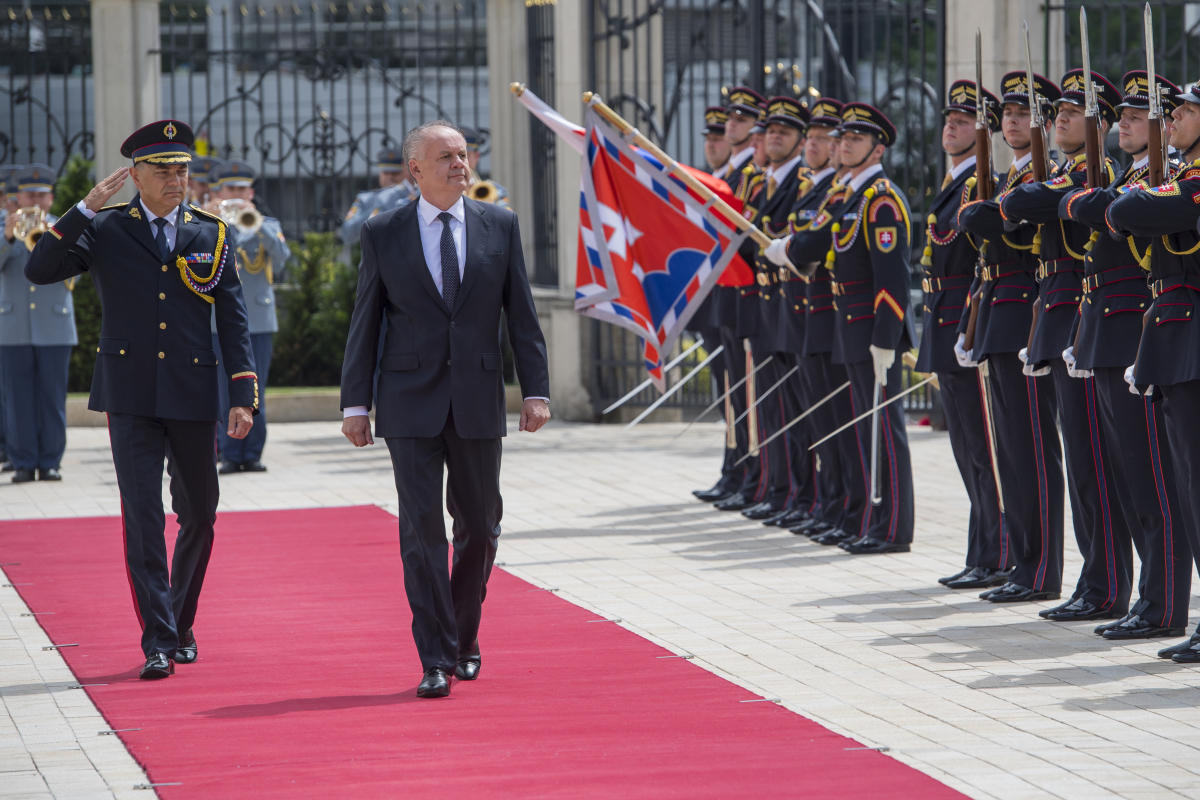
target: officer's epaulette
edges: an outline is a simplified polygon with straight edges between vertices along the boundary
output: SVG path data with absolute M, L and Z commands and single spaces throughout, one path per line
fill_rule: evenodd
M 906 201 L 887 178 L 880 178 L 874 182 L 866 194 L 869 202 L 868 218 L 873 223 L 880 207 L 891 207 L 895 219 L 903 219 L 907 230 L 911 235 L 911 225 L 908 214 Z
M 104 211 L 125 208 L 129 203 L 117 203 L 104 206 L 96 213 L 99 213 Z
M 193 204 L 194 205 L 190 205 L 191 210 L 200 215 L 218 223 L 223 226 L 226 225 L 225 221 L 220 217 Z

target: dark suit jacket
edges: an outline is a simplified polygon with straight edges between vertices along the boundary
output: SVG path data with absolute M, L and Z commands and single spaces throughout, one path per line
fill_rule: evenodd
M 381 437 L 429 438 L 440 434 L 452 407 L 456 432 L 463 438 L 498 438 L 507 434 L 500 339 L 501 311 L 505 316 L 523 395 L 549 397 L 547 353 L 528 282 L 516 214 L 506 209 L 464 198 L 466 230 L 463 279 L 453 311 L 447 309 L 426 264 L 421 243 L 417 202 L 375 216 L 363 226 L 361 234 L 362 264 L 343 368 L 341 407 L 370 406 L 381 322 L 386 315 L 387 329 L 380 366 L 375 434 Z
M 230 405 L 259 409 L 258 388 L 247 323 L 247 314 L 228 227 L 217 218 L 188 205 L 181 209 L 175 248 L 168 263 L 163 264 L 149 222 L 141 212 L 138 195 L 131 203 L 105 207 L 91 220 L 73 207 L 39 240 L 24 269 L 28 281 L 43 286 L 90 272 L 102 304 L 102 328 L 88 408 L 97 411 L 196 421 L 220 421 L 217 369 L 223 368 L 229 378 Z M 188 286 L 184 276 L 188 268 L 203 279 L 223 263 L 216 284 L 199 294 Z M 212 345 L 210 319 L 213 307 L 224 364 L 219 365 Z

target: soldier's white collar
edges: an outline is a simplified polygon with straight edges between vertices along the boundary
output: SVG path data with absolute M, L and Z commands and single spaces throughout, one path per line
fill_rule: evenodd
M 836 170 L 832 167 L 827 167 L 815 173 L 811 177 L 811 179 L 814 184 L 818 184 L 826 177 Z
M 884 168 L 882 164 L 876 164 L 867 168 L 850 180 L 849 186 L 852 192 L 856 193 L 868 182 L 876 175 L 882 172 Z
M 754 148 L 748 146 L 738 153 L 732 155 L 726 165 L 727 169 L 726 174 L 731 175 L 739 171 L 744 164 L 750 160 L 754 153 Z
M 1013 161 L 1012 168 L 1015 171 L 1019 171 L 1031 162 L 1032 158 L 1032 153 L 1030 152 Z
M 952 180 L 955 180 L 963 174 L 967 170 L 975 166 L 977 162 L 975 155 L 971 155 L 950 170 Z
M 802 153 L 800 153 L 779 167 L 768 166 L 765 172 L 767 178 L 778 176 L 777 180 L 781 181 L 788 175 L 796 169 L 802 157 Z
M 154 220 L 159 218 L 146 205 L 143 199 L 139 198 L 139 204 L 147 217 L 147 221 L 152 224 Z M 176 221 L 180 206 L 176 207 L 162 217 L 167 220 L 167 225 L 176 226 Z
M 1133 162 L 1131 169 L 1135 170 L 1140 169 L 1148 164 L 1149 158 L 1148 154 Z

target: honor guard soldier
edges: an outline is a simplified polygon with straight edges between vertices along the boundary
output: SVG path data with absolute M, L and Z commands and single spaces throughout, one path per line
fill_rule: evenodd
M 10 210 L 15 212 L 16 206 L 16 186 L 14 182 L 10 189 L 9 182 L 22 167 L 22 165 L 0 166 L 0 226 L 6 226 Z M 0 366 L 0 466 L 0 470 L 7 472 L 15 469 L 8 457 L 7 453 L 5 433 L 5 416 L 3 400 L 3 372 Z
M 985 591 L 980 597 L 997 602 L 1036 601 L 1059 598 L 1061 589 L 1064 492 L 1059 439 L 1051 397 L 1032 376 L 1026 374 L 1019 353 L 1027 347 L 1038 289 L 1036 277 L 1039 264 L 1035 249 L 1036 225 L 1006 225 L 997 200 L 975 200 L 961 205 L 955 227 L 986 243 L 982 273 L 972 286 L 971 301 L 960 322 L 954 353 L 962 366 L 971 368 L 986 360 L 985 388 L 990 389 L 1001 489 L 1006 508 L 1003 517 L 1016 566 L 1007 584 Z M 1002 193 L 1033 180 L 1030 99 L 1026 71 L 1016 71 L 1002 77 L 1002 135 L 1016 159 L 996 189 Z M 1039 113 L 1045 117 L 1044 135 L 1054 114 L 1053 101 L 1059 99 L 1059 89 L 1045 77 L 1034 74 Z M 974 333 L 974 342 L 966 342 L 966 333 Z
M 78 343 L 72 294 L 74 278 L 38 287 L 25 278 L 24 269 L 37 239 L 58 219 L 48 213 L 54 198 L 55 172 L 45 164 L 32 164 L 16 172 L 16 205 L 22 211 L 7 218 L 0 248 L 0 373 L 6 378 L 1 383 L 8 455 L 15 469 L 12 482 L 59 481 L 61 461 L 66 444 L 66 398 L 71 348 Z M 18 230 L 18 224 L 31 230 Z M 24 220 L 36 217 L 36 223 Z
M 732 410 L 736 418 L 743 417 L 744 437 L 741 430 L 735 430 L 738 450 L 736 462 L 749 452 L 751 457 L 743 461 L 742 483 L 734 493 L 715 502 L 716 509 L 728 511 L 741 511 L 761 503 L 766 497 L 768 485 L 759 443 L 759 408 L 751 409 L 752 401 L 756 399 L 758 374 L 754 372 L 757 361 L 764 360 L 752 349 L 752 338 L 758 335 L 761 323 L 759 288 L 752 275 L 749 285 L 736 282 L 728 287 L 737 291 L 723 294 L 717 312 L 722 322 L 722 342 L 730 371 L 731 387 L 753 373 L 732 396 Z M 753 178 L 761 172 L 754 163 L 754 130 L 767 101 L 763 96 L 749 87 L 739 86 L 730 91 L 725 136 L 731 148 L 731 156 L 725 167 L 713 173 L 728 184 L 738 200 L 747 201 Z M 757 247 L 748 243 L 743 245 L 741 257 L 751 272 L 757 255 Z M 726 323 L 735 318 L 736 325 L 727 329 Z M 718 286 L 726 286 L 724 275 Z
M 846 366 L 854 414 L 871 410 L 875 401 L 884 402 L 901 391 L 902 364 L 896 357 L 897 349 L 911 349 L 916 339 L 908 309 L 910 272 L 908 258 L 911 229 L 907 202 L 886 176 L 881 160 L 885 149 L 895 141 L 896 128 L 882 112 L 866 103 L 850 102 L 842 108 L 840 159 L 848 171 L 837 208 L 828 203 L 810 226 L 812 233 L 828 232 L 829 249 L 822 268 L 832 272 L 835 318 L 832 361 Z M 914 517 L 911 467 L 903 408 L 893 402 L 877 414 L 862 421 L 854 429 L 863 476 L 871 475 L 872 422 L 879 419 L 879 486 L 869 488 L 869 477 L 851 483 L 854 496 L 875 487 L 879 503 L 855 497 L 850 504 L 864 506 L 858 525 L 839 546 L 853 555 L 910 551 Z
M 980 95 L 973 80 L 955 80 L 950 86 L 941 143 L 952 163 L 939 191 L 932 200 L 926 222 L 926 241 L 923 258 L 924 321 L 916 371 L 937 373 L 950 445 L 970 502 L 965 567 L 958 573 L 938 580 L 951 589 L 985 589 L 1006 583 L 1012 562 L 1011 549 L 1004 526 L 992 455 L 992 447 L 982 395 L 986 388 L 978 369 L 960 366 L 954 354 L 958 323 L 963 314 L 979 257 L 979 241 L 954 227 L 960 206 L 977 198 L 977 153 L 976 122 Z M 988 137 L 1000 129 L 1000 101 L 987 90 L 982 91 Z M 983 154 L 990 168 L 990 156 Z
M 253 210 L 255 170 L 249 163 L 241 160 L 229 160 L 211 173 L 211 187 L 214 199 L 225 211 L 231 245 L 237 255 L 259 390 L 265 393 L 269 382 L 269 371 L 273 353 L 273 335 L 278 331 L 274 279 L 282 274 L 291 254 L 278 219 L 258 216 Z M 267 434 L 266 409 L 261 409 L 254 426 L 245 438 L 236 439 L 223 432 L 218 434 L 219 474 L 267 471 L 261 460 Z M 227 417 L 230 408 L 228 381 L 222 373 L 218 373 L 221 397 L 221 417 Z M 212 322 L 212 346 L 220 359 L 221 352 L 214 311 Z
M 233 408 L 226 422 L 237 438 L 250 430 L 260 400 L 230 228 L 220 219 L 184 202 L 193 133 L 184 122 L 164 119 L 136 131 L 120 148 L 133 164 L 106 177 L 42 236 L 25 266 L 25 277 L 41 288 L 90 272 L 102 304 L 101 330 L 89 408 L 107 414 L 120 497 L 127 572 L 142 633 L 143 679 L 165 678 L 174 672 L 175 663 L 194 663 L 198 650 L 192 628 L 213 542 L 213 529 L 219 493 L 213 446 L 219 411 L 217 370 L 224 370 L 231 382 Z M 161 486 L 167 450 L 172 460 L 170 489 L 180 526 L 169 571 Z M 139 189 L 132 202 L 103 206 L 122 186 L 128 176 Z M 218 359 L 210 339 L 210 315 L 215 308 L 223 358 Z
M 1128 567 L 1115 561 L 1118 542 L 1129 542 L 1129 531 L 1112 476 L 1110 451 L 1098 426 L 1094 380 L 1072 378 L 1062 354 L 1071 345 L 1071 333 L 1082 296 L 1084 260 L 1092 231 L 1081 223 L 1059 218 L 1058 205 L 1064 195 L 1086 185 L 1087 173 L 1085 128 L 1089 123 L 1084 111 L 1086 78 L 1082 69 L 1072 69 L 1063 76 L 1055 121 L 1055 140 L 1066 159 L 1057 176 L 1046 182 L 1030 182 L 1008 189 L 999 198 L 1001 212 L 1009 224 L 1030 223 L 1038 226 L 1033 253 L 1041 260 L 1037 270 L 1039 307 L 1024 358 L 1026 375 L 1047 377 L 1037 381 L 1039 391 L 1054 409 L 1061 433 L 1075 537 L 1084 563 L 1073 593 L 1060 609 L 1083 603 L 1117 619 L 1128 609 L 1129 585 L 1116 576 Z M 1092 71 L 1090 79 L 1096 94 L 1100 118 L 1098 138 L 1101 143 L 1116 117 L 1121 94 L 1106 78 Z M 1100 145 L 1100 169 L 1112 180 L 1112 168 Z M 1055 610 L 1046 609 L 1039 613 L 1045 617 Z
M 477 168 L 481 157 L 480 148 L 484 138 L 482 134 L 474 128 L 463 126 L 461 130 L 466 141 L 467 157 L 470 174 L 471 185 L 464 194 L 479 201 L 493 204 L 512 211 L 509 201 L 509 192 L 505 187 L 495 181 L 482 179 L 478 173 Z
M 417 199 L 419 192 L 409 175 L 400 148 L 385 148 L 378 151 L 376 164 L 380 188 L 359 193 L 346 215 L 342 230 L 343 243 L 349 248 L 358 243 L 361 226 L 369 219 L 379 213 L 402 206 Z
M 703 130 L 705 160 L 710 172 L 715 175 L 727 165 L 732 154 L 732 149 L 725 137 L 726 125 L 729 115 L 728 110 L 722 106 L 710 106 L 705 109 L 705 124 Z
M 1068 606 L 1047 615 L 1056 622 L 1117 618 L 1128 605 L 1132 580 L 1132 549 L 1129 537 L 1117 533 L 1130 533 L 1140 559 L 1139 597 L 1122 621 L 1102 631 L 1106 639 L 1146 638 L 1186 628 L 1190 589 L 1191 555 L 1185 530 L 1179 523 L 1184 517 L 1170 456 L 1161 402 L 1128 392 L 1123 371 L 1136 360 L 1144 313 L 1154 302 L 1146 279 L 1153 240 L 1145 236 L 1110 237 L 1105 214 L 1112 202 L 1130 186 L 1146 181 L 1149 163 L 1148 142 L 1149 89 L 1146 71 L 1137 69 L 1124 75 L 1124 99 L 1119 105 L 1119 147 L 1135 159 L 1118 179 L 1105 188 L 1091 187 L 1070 192 L 1060 200 L 1059 215 L 1092 228 L 1091 246 L 1084 260 L 1083 296 L 1064 358 L 1075 377 L 1090 381 L 1089 395 L 1094 394 L 1095 406 L 1087 410 L 1098 419 L 1108 449 L 1112 483 L 1128 526 L 1114 526 L 1108 561 L 1113 569 L 1107 581 L 1095 581 L 1102 587 L 1111 583 L 1115 602 L 1081 596 Z M 1178 105 L 1179 87 L 1159 76 L 1164 113 Z
M 204 207 L 210 200 L 209 175 L 224 163 L 221 159 L 210 156 L 201 156 L 193 154 L 189 172 L 189 180 L 188 203 Z
M 1150 238 L 1151 305 L 1145 315 L 1136 360 L 1124 372 L 1131 390 L 1161 402 L 1166 426 L 1158 441 L 1170 452 L 1184 514 L 1182 518 L 1194 559 L 1200 559 L 1200 502 L 1200 427 L 1200 328 L 1191 327 L 1199 314 L 1197 302 L 1200 285 L 1200 244 L 1195 197 L 1200 194 L 1200 83 L 1177 96 L 1182 102 L 1174 109 L 1170 143 L 1181 155 L 1184 164 L 1169 182 L 1154 188 L 1131 187 L 1111 203 L 1105 216 L 1108 227 L 1119 235 Z M 1200 628 L 1186 642 L 1161 650 L 1158 656 L 1182 663 L 1200 663 Z M 1120 626 L 1128 626 L 1133 620 L 1122 620 Z M 1176 635 L 1179 631 L 1173 630 L 1161 635 Z
M 772 363 L 760 372 L 759 393 L 763 436 L 772 436 L 802 412 L 807 404 L 802 390 L 804 377 L 797 374 L 802 367 L 805 315 L 799 311 L 805 286 L 790 266 L 778 266 L 760 255 L 756 260 L 756 279 L 759 285 L 762 319 L 760 331 L 761 351 L 773 355 Z M 789 217 L 797 197 L 811 190 L 810 170 L 801 164 L 810 111 L 793 97 L 781 96 L 768 99 L 765 142 L 768 164 L 763 174 L 757 178 L 745 212 L 770 239 L 781 239 L 790 233 Z M 769 463 L 777 466 L 764 503 L 743 511 L 743 516 L 786 528 L 806 520 L 818 502 L 808 428 L 795 426 L 767 446 Z

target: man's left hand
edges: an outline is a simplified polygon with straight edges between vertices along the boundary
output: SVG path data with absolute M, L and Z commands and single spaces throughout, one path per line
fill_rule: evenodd
M 551 416 L 549 406 L 544 400 L 536 399 L 525 399 L 523 403 L 520 418 L 519 430 L 523 431 L 534 432 L 544 426 L 549 420 Z
M 230 410 L 227 433 L 231 437 L 237 439 L 242 439 L 246 437 L 253 426 L 252 408 L 246 407 L 232 407 Z

